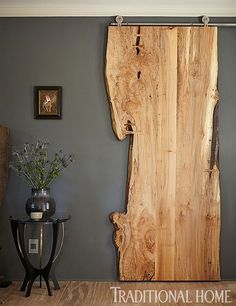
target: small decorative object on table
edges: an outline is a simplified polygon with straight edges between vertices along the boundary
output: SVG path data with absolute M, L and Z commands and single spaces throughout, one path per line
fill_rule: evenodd
M 30 214 L 30 218 L 33 220 L 39 220 L 43 218 L 43 212 L 31 212 Z
M 48 218 L 52 216 L 55 212 L 56 208 L 55 200 L 50 195 L 50 189 L 49 187 L 56 177 L 58 177 L 61 173 L 73 160 L 71 155 L 65 155 L 62 150 L 54 154 L 54 156 L 50 161 L 48 158 L 48 149 L 49 143 L 41 141 L 37 141 L 36 143 L 30 144 L 28 143 L 24 144 L 23 151 L 13 151 L 13 160 L 10 165 L 10 166 L 18 175 L 23 177 L 28 185 L 32 188 L 32 196 L 26 201 L 26 212 L 32 219 L 37 220 Z

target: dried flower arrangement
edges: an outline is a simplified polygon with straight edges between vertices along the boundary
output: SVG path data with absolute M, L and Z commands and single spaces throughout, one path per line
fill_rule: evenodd
M 38 140 L 36 143 L 28 144 L 30 143 L 24 143 L 22 152 L 17 150 L 13 152 L 13 159 L 9 166 L 20 176 L 23 177 L 27 184 L 32 188 L 37 189 L 41 189 L 48 188 L 55 178 L 61 175 L 62 171 L 69 166 L 73 159 L 72 155 L 68 155 L 64 154 L 62 150 L 56 152 L 50 161 L 48 151 L 49 143 L 47 142 Z

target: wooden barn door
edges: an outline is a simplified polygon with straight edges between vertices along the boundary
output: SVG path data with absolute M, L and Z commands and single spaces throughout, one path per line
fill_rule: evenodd
M 220 276 L 219 257 L 220 225 L 220 199 L 218 153 L 218 107 L 217 76 L 218 72 L 217 53 L 217 28 L 138 26 L 124 26 L 120 27 L 110 26 L 108 32 L 108 39 L 106 59 L 106 80 L 114 132 L 120 141 L 130 134 L 130 146 L 127 189 L 127 212 L 116 212 L 111 215 L 111 219 L 115 226 L 114 239 L 118 251 L 119 265 L 119 280 L 218 280 Z

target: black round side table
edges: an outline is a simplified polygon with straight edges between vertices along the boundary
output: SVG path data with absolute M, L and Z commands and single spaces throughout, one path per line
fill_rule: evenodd
M 11 225 L 12 232 L 16 248 L 21 261 L 24 267 L 25 271 L 25 277 L 20 290 L 24 292 L 26 288 L 26 297 L 30 296 L 31 289 L 36 277 L 40 276 L 40 288 L 41 286 L 41 277 L 45 280 L 48 292 L 48 295 L 52 296 L 52 292 L 50 286 L 49 280 L 51 279 L 54 285 L 54 289 L 60 289 L 58 282 L 55 276 L 54 271 L 53 264 L 57 258 L 62 248 L 63 243 L 64 239 L 64 223 L 71 218 L 67 216 L 65 217 L 51 218 L 47 219 L 43 219 L 36 221 L 32 219 L 22 218 L 17 218 L 11 217 L 9 218 Z M 42 249 L 43 229 L 46 224 L 52 226 L 52 246 L 51 251 L 48 262 L 43 269 L 40 264 L 40 268 L 36 268 L 32 265 L 30 261 L 26 250 L 25 241 L 25 228 L 27 224 L 36 225 L 40 225 L 40 260 L 41 262 Z M 61 225 L 62 229 L 62 237 L 60 245 L 57 253 L 55 255 L 58 243 L 59 229 Z

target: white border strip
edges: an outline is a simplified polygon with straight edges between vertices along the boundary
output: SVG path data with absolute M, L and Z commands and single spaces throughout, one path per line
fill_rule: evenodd
M 57 6 L 22 6 L 6 6 L 0 5 L 0 17 L 42 17 L 85 16 L 114 16 L 118 15 L 127 16 L 149 16 L 192 17 L 200 16 L 205 15 L 219 17 L 236 17 L 236 7 L 213 8 L 183 7 L 152 7 L 148 8 L 147 6 L 141 7 L 125 7 L 121 8 L 120 6 L 110 8 L 106 7 L 96 6 L 63 6 L 65 7 Z

